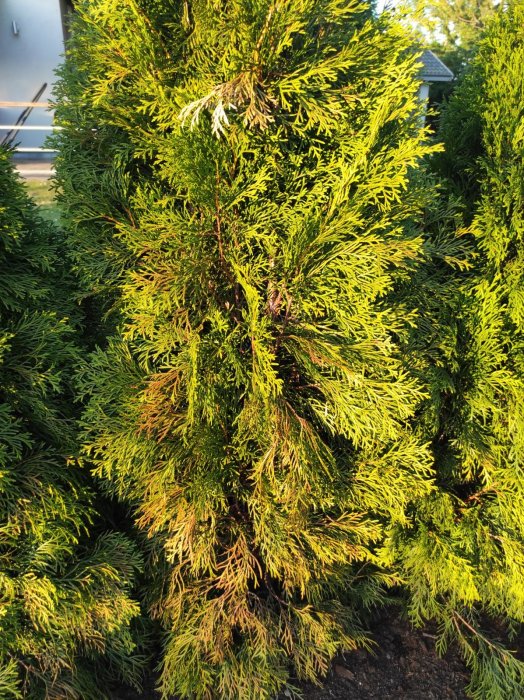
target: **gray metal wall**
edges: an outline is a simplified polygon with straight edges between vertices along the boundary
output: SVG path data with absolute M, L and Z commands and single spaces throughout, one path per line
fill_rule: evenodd
M 30 101 L 43 83 L 47 81 L 48 87 L 39 101 L 48 101 L 51 96 L 51 86 L 55 79 L 54 70 L 61 62 L 64 49 L 64 42 L 60 0 L 0 0 L 0 101 Z M 48 132 L 40 132 L 20 131 L 16 139 L 21 147 L 42 146 Z M 25 125 L 47 125 L 51 123 L 52 115 L 41 108 L 35 108 Z M 23 108 L 0 108 L 0 124 L 11 124 L 15 122 Z M 15 36 L 12 25 L 13 21 L 17 24 L 19 35 Z M 0 140 L 6 135 L 6 130 L 0 130 Z

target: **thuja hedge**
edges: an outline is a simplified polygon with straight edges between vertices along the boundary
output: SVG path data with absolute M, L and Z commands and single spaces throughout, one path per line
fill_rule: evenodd
M 456 92 L 443 118 L 442 135 L 445 150 L 435 162 L 451 198 L 458 197 L 467 229 L 462 232 L 471 250 L 471 269 L 459 278 L 455 300 L 456 340 L 448 358 L 449 384 L 442 400 L 434 442 L 442 511 L 428 529 L 433 541 L 426 554 L 435 553 L 434 565 L 443 559 L 451 564 L 443 584 L 451 591 L 440 599 L 445 589 L 436 581 L 425 609 L 443 624 L 443 642 L 455 637 L 473 670 L 471 686 L 476 698 L 522 698 L 524 691 L 524 668 L 500 643 L 505 625 L 512 647 L 524 618 L 524 150 L 524 4 L 518 0 L 500 10 L 485 33 L 467 77 Z M 490 635 L 486 616 L 496 620 L 497 636 Z
M 388 295 L 415 267 L 424 242 L 412 222 L 428 197 L 414 179 L 417 166 L 431 149 L 421 129 L 416 77 L 418 66 L 409 36 L 394 24 L 375 22 L 363 4 L 337 1 L 147 3 L 118 1 L 82 3 L 57 98 L 61 101 L 58 176 L 78 272 L 85 291 L 113 301 L 115 327 L 104 348 L 95 352 L 79 379 L 88 404 L 83 418 L 85 450 L 103 487 L 130 505 L 137 526 L 146 533 L 150 578 L 142 593 L 149 611 L 165 628 L 161 691 L 189 697 L 262 698 L 275 696 L 292 671 L 301 679 L 317 679 L 338 649 L 366 644 L 360 608 L 379 603 L 396 574 L 378 560 L 376 546 L 387 538 L 391 522 L 406 522 L 414 502 L 432 490 L 430 450 L 409 426 L 424 389 L 404 368 L 397 340 L 411 322 L 401 301 L 391 302 Z
M 160 686 L 164 697 L 260 699 L 274 697 L 290 678 L 319 679 L 337 650 L 366 646 L 365 611 L 384 602 L 391 590 L 404 599 L 414 623 L 437 620 L 440 650 L 454 640 L 473 670 L 470 691 L 476 698 L 511 699 L 522 696 L 523 666 L 489 630 L 489 616 L 515 634 L 523 617 L 522 342 L 521 285 L 523 137 L 521 62 L 524 26 L 521 4 L 500 11 L 486 35 L 470 74 L 447 110 L 443 129 L 444 155 L 430 156 L 437 148 L 423 128 L 417 94 L 417 58 L 406 30 L 386 16 L 376 20 L 366 5 L 346 0 L 155 0 L 81 1 L 57 93 L 59 122 L 57 177 L 71 257 L 90 335 L 101 341 L 90 357 L 65 359 L 83 403 L 82 454 L 101 488 L 128 508 L 147 569 L 136 595 L 163 631 Z M 113 640 L 133 646 L 126 626 L 137 607 L 128 600 Z M 110 560 L 112 586 L 124 594 L 131 574 Z M 8 651 L 9 668 L 24 658 Z
M 127 681 L 138 681 L 138 666 L 129 622 L 138 615 L 138 604 L 128 595 L 139 560 L 132 543 L 120 534 L 100 531 L 91 493 L 75 461 L 78 451 L 70 378 L 81 359 L 73 326 L 66 314 L 78 315 L 71 301 L 74 289 L 63 259 L 64 239 L 52 225 L 42 220 L 11 165 L 11 152 L 0 150 L 0 698 L 77 698 L 98 700 L 104 696 L 108 678 L 126 676 Z
M 472 670 L 469 691 L 474 698 L 523 698 L 524 666 L 508 649 L 516 644 L 524 617 L 524 354 L 524 299 L 522 295 L 524 276 L 524 113 L 522 99 L 524 88 L 524 6 L 520 1 L 500 10 L 485 33 L 465 80 L 456 90 L 443 116 L 440 135 L 445 149 L 431 160 L 443 188 L 440 202 L 425 211 L 428 261 L 420 268 L 414 290 L 418 312 L 415 327 L 405 347 L 405 358 L 431 395 L 417 416 L 419 428 L 432 439 L 436 490 L 418 504 L 408 527 L 397 528 L 392 543 L 385 543 L 392 564 L 407 584 L 409 610 L 415 622 L 432 619 L 439 623 L 438 649 L 444 650 L 455 641 Z M 448 253 L 431 250 L 436 245 Z

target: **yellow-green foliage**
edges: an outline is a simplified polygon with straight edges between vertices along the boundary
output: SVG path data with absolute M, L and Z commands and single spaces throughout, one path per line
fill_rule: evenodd
M 397 528 L 385 551 L 385 563 L 398 562 L 411 594 L 411 612 L 416 621 L 435 617 L 441 624 L 441 643 L 444 648 L 451 638 L 457 640 L 473 672 L 469 691 L 479 700 L 507 700 L 524 697 L 524 665 L 482 628 L 488 615 L 505 624 L 510 633 L 524 623 L 524 189 L 524 5 L 519 1 L 499 10 L 481 42 L 470 72 L 451 100 L 443 125 L 446 153 L 438 159 L 439 171 L 447 177 L 448 191 L 461 198 L 466 222 L 455 241 L 467 241 L 466 272 L 458 275 L 447 266 L 447 280 L 442 285 L 444 265 L 437 259 L 429 274 L 440 310 L 419 323 L 416 353 L 422 349 L 431 364 L 427 370 L 433 389 L 433 401 L 426 427 L 434 437 L 438 489 L 417 512 L 411 528 Z M 425 332 L 426 342 L 420 342 L 420 330 Z
M 149 609 L 166 629 L 161 691 L 194 698 L 262 699 L 272 697 L 286 683 L 290 666 L 300 678 L 317 679 L 337 650 L 365 643 L 357 611 L 380 600 L 380 585 L 398 580 L 378 565 L 373 551 L 391 522 L 407 524 L 412 502 L 432 491 L 430 450 L 409 428 L 424 391 L 401 363 L 396 342 L 413 320 L 401 300 L 390 301 L 390 292 L 410 277 L 421 255 L 422 239 L 411 222 L 431 193 L 410 182 L 430 148 L 420 127 L 416 59 L 409 36 L 387 18 L 374 23 L 366 6 L 350 0 L 272 0 L 190 1 L 93 0 L 80 2 L 67 64 L 57 91 L 60 124 L 58 178 L 77 267 L 86 292 L 112 300 L 117 326 L 106 347 L 95 352 L 79 380 L 88 403 L 84 419 L 85 449 L 107 489 L 132 506 L 137 524 L 147 535 Z
M 94 515 L 90 495 L 71 458 L 76 449 L 68 378 L 79 357 L 65 313 L 70 307 L 66 297 L 72 292 L 60 261 L 60 233 L 41 219 L 10 164 L 10 153 L 0 151 L 0 698 L 97 699 L 104 697 L 93 671 L 87 672 L 90 663 L 105 654 L 103 664 L 117 673 L 137 678 L 132 658 L 133 642 L 128 628 L 130 620 L 137 615 L 137 605 L 127 595 L 137 558 L 129 542 L 119 535 L 109 533 L 95 540 L 87 536 Z

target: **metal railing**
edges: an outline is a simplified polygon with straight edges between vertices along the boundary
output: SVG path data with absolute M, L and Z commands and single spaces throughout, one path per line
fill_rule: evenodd
M 0 141 L 0 145 L 12 145 L 16 137 L 20 131 L 52 131 L 62 128 L 54 125 L 24 125 L 34 108 L 43 108 L 47 109 L 50 106 L 48 102 L 40 102 L 39 100 L 47 87 L 47 83 L 43 83 L 31 101 L 0 101 L 0 108 L 7 108 L 24 107 L 14 124 L 0 124 L 0 131 L 9 131 Z M 22 147 L 18 146 L 13 149 L 19 153 L 54 153 L 55 149 L 40 147 Z

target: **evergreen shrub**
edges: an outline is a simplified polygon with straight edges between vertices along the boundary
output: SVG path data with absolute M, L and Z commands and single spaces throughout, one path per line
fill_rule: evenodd
M 425 280 L 416 325 L 407 354 L 426 379 L 432 398 L 419 425 L 433 440 L 438 490 L 418 504 L 408 528 L 400 527 L 387 545 L 389 566 L 397 566 L 410 594 L 410 612 L 416 622 L 434 618 L 439 624 L 439 649 L 444 650 L 454 640 L 473 671 L 468 691 L 478 700 L 507 700 L 524 697 L 524 664 L 511 650 L 524 620 L 524 113 L 524 4 L 516 1 L 500 9 L 486 31 L 469 72 L 452 97 L 441 128 L 446 150 L 435 159 L 435 166 L 444 183 L 446 216 L 438 214 L 430 229 L 434 240 L 447 238 L 452 250 L 454 229 L 457 257 L 445 260 L 434 257 L 434 264 L 420 269 L 418 278 Z M 416 359 L 426 357 L 426 367 Z
M 59 124 L 57 171 L 65 217 L 84 294 L 111 310 L 114 330 L 92 357 L 78 380 L 88 404 L 84 416 L 84 448 L 102 485 L 130 507 L 143 534 L 149 576 L 144 596 L 150 611 L 166 630 L 160 683 L 164 697 L 269 699 L 288 682 L 290 670 L 301 679 L 317 680 L 338 650 L 367 644 L 360 612 L 381 601 L 383 586 L 399 579 L 376 558 L 376 546 L 386 538 L 392 523 L 408 523 L 411 504 L 432 490 L 430 450 L 409 425 L 425 391 L 405 368 L 398 347 L 414 316 L 393 291 L 412 275 L 422 254 L 422 239 L 413 221 L 434 193 L 416 181 L 424 156 L 432 150 L 421 127 L 416 58 L 408 33 L 385 16 L 375 21 L 366 5 L 349 0 L 91 0 L 77 3 L 78 15 L 57 95 Z
M 132 543 L 116 533 L 92 534 L 95 515 L 92 498 L 74 458 L 78 452 L 70 378 L 81 357 L 67 315 L 75 309 L 70 302 L 73 289 L 64 263 L 64 242 L 58 230 L 42 220 L 11 165 L 11 152 L 0 148 L 0 699 L 33 698 L 98 700 L 105 696 L 105 679 L 115 676 L 137 681 L 138 671 L 129 624 L 138 613 L 138 607 L 128 594 L 138 562 Z

